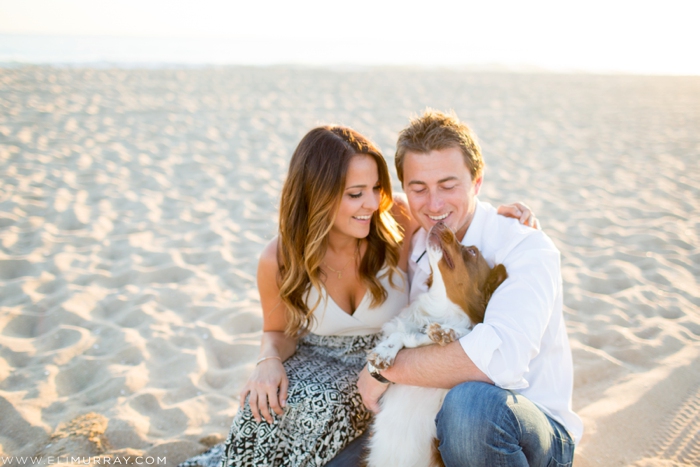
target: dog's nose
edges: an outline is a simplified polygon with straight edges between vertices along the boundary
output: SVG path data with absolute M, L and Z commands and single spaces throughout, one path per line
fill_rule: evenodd
M 431 229 L 431 231 L 437 232 L 441 232 L 441 231 L 446 229 L 447 228 L 445 223 L 442 221 L 438 221 Z

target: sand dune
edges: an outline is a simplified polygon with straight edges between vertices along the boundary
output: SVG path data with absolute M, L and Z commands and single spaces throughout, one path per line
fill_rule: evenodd
M 587 433 L 577 451 L 575 466 L 700 465 L 700 165 L 700 78 L 470 73 L 446 70 L 378 69 L 352 71 L 282 68 L 231 68 L 152 70 L 87 70 L 24 67 L 0 70 L 0 448 L 0 456 L 79 456 L 161 456 L 171 466 L 225 436 L 238 405 L 237 396 L 256 358 L 262 323 L 255 286 L 257 255 L 276 229 L 276 207 L 289 156 L 302 135 L 316 124 L 334 122 L 350 125 L 374 139 L 391 162 L 396 135 L 410 116 L 427 106 L 454 110 L 476 129 L 488 166 L 481 199 L 497 204 L 521 199 L 531 205 L 562 252 L 566 317 L 576 367 L 574 405 L 585 421 Z

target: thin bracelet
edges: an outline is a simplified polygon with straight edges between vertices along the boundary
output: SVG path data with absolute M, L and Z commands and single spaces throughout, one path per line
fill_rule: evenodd
M 256 366 L 258 365 L 264 361 L 270 359 L 276 359 L 280 361 L 280 362 L 282 361 L 280 357 L 276 356 L 268 356 L 266 357 L 261 358 L 256 362 Z

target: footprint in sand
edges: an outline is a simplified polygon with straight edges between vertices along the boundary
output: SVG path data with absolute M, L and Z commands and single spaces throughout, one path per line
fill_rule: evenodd
M 667 423 L 658 432 L 658 440 L 650 451 L 647 461 L 664 460 L 670 460 L 674 466 L 700 466 L 700 387 L 690 392 L 687 397 Z M 639 462 L 640 467 L 645 464 Z

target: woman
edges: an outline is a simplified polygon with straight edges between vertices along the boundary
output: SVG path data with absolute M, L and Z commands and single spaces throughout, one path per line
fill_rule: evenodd
M 302 140 L 293 154 L 281 197 L 279 235 L 268 244 L 261 255 L 257 277 L 263 313 L 263 333 L 260 357 L 250 378 L 241 393 L 241 408 L 235 418 L 227 442 L 181 465 L 264 466 L 323 466 L 367 428 L 370 418 L 355 385 L 358 372 L 363 368 L 367 351 L 373 347 L 382 325 L 407 305 L 407 282 L 405 274 L 408 248 L 402 249 L 402 230 L 408 227 L 409 220 L 399 207 L 392 216 L 392 199 L 389 172 L 385 161 L 377 147 L 354 130 L 345 127 L 327 126 L 311 130 Z M 510 207 L 509 214 L 516 218 L 518 207 Z

